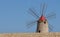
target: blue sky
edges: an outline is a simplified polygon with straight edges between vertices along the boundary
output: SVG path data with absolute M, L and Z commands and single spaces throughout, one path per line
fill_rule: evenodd
M 60 14 L 60 0 L 0 0 L 0 33 L 12 33 L 21 32 L 19 33 L 24 32 L 35 32 L 36 30 L 36 24 L 33 24 L 35 25 L 30 28 L 26 28 L 28 27 L 26 26 L 28 22 L 36 20 L 36 18 L 31 15 L 27 12 L 29 8 L 33 8 L 31 7 L 35 8 L 35 9 L 37 13 L 37 14 L 41 14 L 39 13 L 40 11 L 40 4 L 45 2 L 47 5 L 47 9 L 45 14 L 47 14 L 51 12 L 55 12 L 56 14 L 56 18 L 48 20 L 48 21 L 52 26 L 53 24 L 53 31 L 51 32 L 60 32 L 60 16 L 59 18 Z

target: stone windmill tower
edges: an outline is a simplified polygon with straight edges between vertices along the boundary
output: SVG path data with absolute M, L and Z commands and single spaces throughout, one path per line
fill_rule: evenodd
M 40 19 L 37 21 L 37 32 L 40 32 L 38 33 L 43 32 L 49 32 L 48 28 L 48 24 L 47 19 L 43 16 L 45 15 L 41 15 Z
M 43 32 L 49 32 L 48 29 L 48 24 L 47 20 L 44 15 L 44 8 L 45 4 L 44 3 L 42 10 L 42 14 L 38 21 L 37 22 L 37 32 L 40 32 L 38 33 Z
M 49 32 L 49 29 L 52 30 L 51 25 L 50 28 L 47 20 L 47 19 L 55 16 L 55 13 L 52 13 L 50 16 L 49 14 L 46 18 L 45 13 L 46 5 L 44 3 L 42 6 L 41 14 L 42 12 L 41 16 L 38 16 L 37 13 L 36 14 L 34 10 L 30 8 L 29 10 L 31 14 L 33 14 L 34 17 L 35 15 L 38 19 L 39 20 L 29 23 L 28 26 L 31 24 L 32 27 L 32 24 L 37 22 L 37 27 L 36 32 L 40 33 L 43 32 L 41 33 Z

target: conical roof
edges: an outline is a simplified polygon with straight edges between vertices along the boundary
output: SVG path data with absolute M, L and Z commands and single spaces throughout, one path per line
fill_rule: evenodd
M 42 21 L 46 20 L 45 16 L 42 15 L 39 19 L 41 21 Z

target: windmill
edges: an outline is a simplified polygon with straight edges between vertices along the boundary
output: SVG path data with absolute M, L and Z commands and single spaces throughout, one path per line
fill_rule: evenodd
M 27 26 L 31 27 L 33 23 L 36 23 L 37 21 L 37 27 L 36 32 L 40 33 L 43 32 L 49 32 L 49 29 L 52 30 L 52 25 L 49 24 L 47 20 L 49 18 L 51 18 L 55 16 L 56 14 L 52 12 L 52 14 L 47 16 L 46 18 L 45 13 L 45 11 L 47 7 L 46 7 L 45 3 L 41 5 L 43 6 L 41 7 L 42 9 L 40 12 L 42 13 L 41 16 L 38 16 L 36 12 L 31 8 L 29 8 L 29 12 L 30 10 L 29 14 L 30 13 L 34 16 L 38 18 L 38 20 L 32 22 L 27 24 Z

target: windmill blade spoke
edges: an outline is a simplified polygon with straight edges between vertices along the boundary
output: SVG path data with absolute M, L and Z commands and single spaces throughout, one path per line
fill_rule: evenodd
M 51 14 L 47 15 L 46 19 L 47 17 L 47 19 L 56 18 L 56 14 L 52 12 Z
M 42 15 L 45 15 L 45 13 L 47 9 L 47 5 L 45 3 L 43 4 L 42 5 L 42 10 L 41 11 Z
M 39 15 L 43 14 L 42 13 L 42 2 L 40 5 L 40 10 Z
M 28 25 L 25 25 L 29 28 L 33 26 L 37 21 L 33 21 L 26 24 Z
M 37 18 L 31 11 L 27 11 L 29 14 Z
M 53 25 L 49 24 L 49 27 L 50 25 L 53 29 Z
M 52 30 L 52 29 L 49 25 L 49 32 L 53 31 Z
M 53 28 L 49 26 L 49 30 L 53 30 Z
M 38 18 L 40 17 L 34 12 L 36 11 L 34 11 L 30 8 L 29 10 L 32 14 Z
M 39 13 L 35 11 L 37 10 L 34 8 L 32 8 L 32 9 L 37 16 L 39 17 Z
M 42 14 L 43 14 L 45 6 L 45 4 L 43 4 L 42 9 Z
M 49 25 L 48 28 L 49 26 L 49 31 L 52 31 L 53 29 L 53 27 L 50 23 Z
M 44 15 L 45 15 L 47 9 L 47 5 L 45 4 Z

